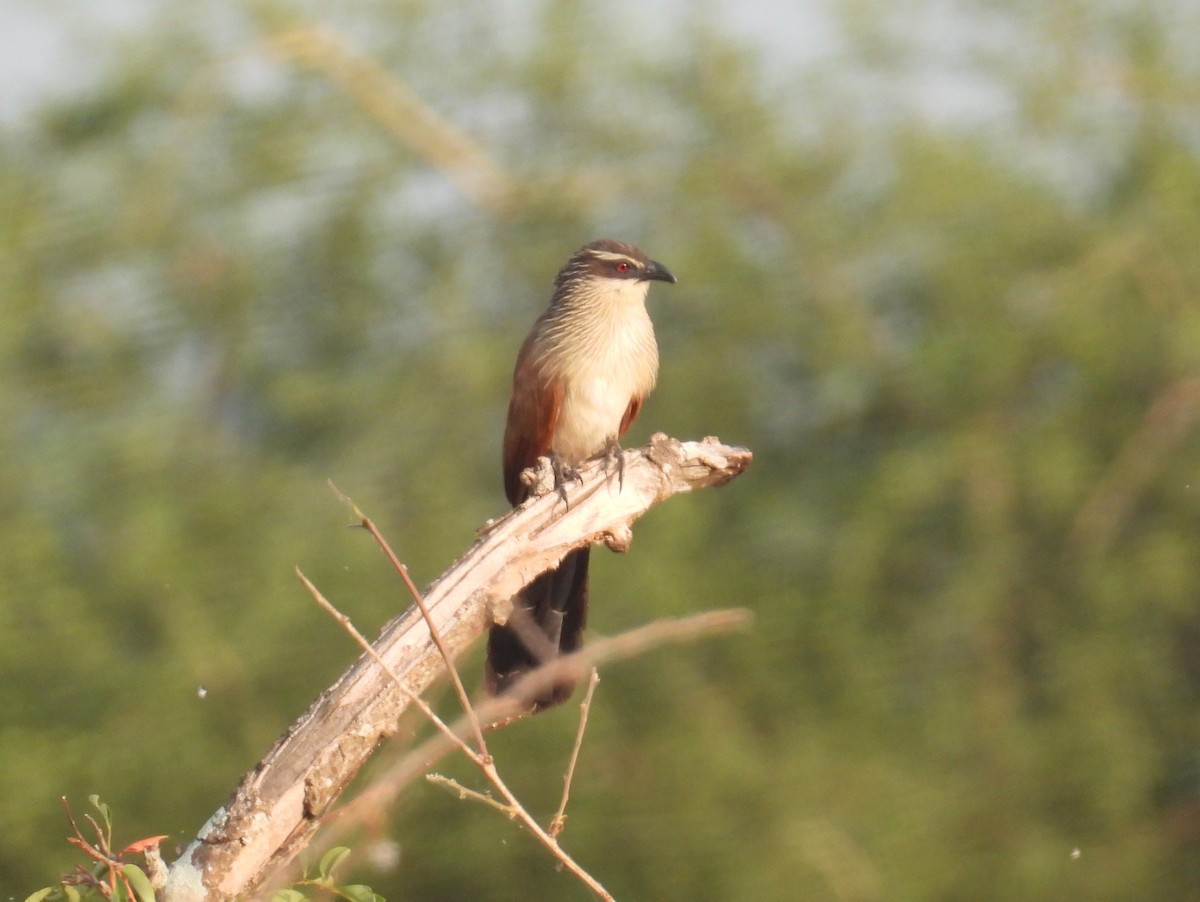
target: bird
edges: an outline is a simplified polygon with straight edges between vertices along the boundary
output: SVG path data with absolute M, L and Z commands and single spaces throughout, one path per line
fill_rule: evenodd
M 558 489 L 566 502 L 564 483 L 584 461 L 603 455 L 616 463 L 622 476 L 619 442 L 637 416 L 658 378 L 658 347 L 645 303 L 651 282 L 677 283 L 674 274 L 631 244 L 603 238 L 575 250 L 555 276 L 550 305 L 534 323 L 517 356 L 503 442 L 503 475 L 506 498 L 516 508 L 531 492 L 520 476 L 543 456 L 550 457 Z M 524 674 L 550 660 L 579 649 L 586 624 L 590 546 L 570 551 L 555 568 L 536 577 L 513 601 L 512 614 L 506 622 L 489 628 L 484 685 L 491 695 L 503 694 Z M 535 713 L 567 700 L 575 689 L 575 680 L 565 677 L 527 701 L 530 710 Z

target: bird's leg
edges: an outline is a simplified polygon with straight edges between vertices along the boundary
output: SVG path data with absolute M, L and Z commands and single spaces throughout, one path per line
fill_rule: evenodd
M 610 475 L 614 468 L 617 474 L 619 491 L 623 490 L 623 486 L 625 463 L 622 449 L 616 436 L 611 434 L 606 440 L 605 445 L 602 451 L 605 473 Z
M 554 487 L 565 505 L 569 506 L 566 491 L 566 482 L 571 481 L 582 482 L 582 478 L 577 469 L 566 464 L 558 454 L 552 451 L 549 456 L 554 479 Z

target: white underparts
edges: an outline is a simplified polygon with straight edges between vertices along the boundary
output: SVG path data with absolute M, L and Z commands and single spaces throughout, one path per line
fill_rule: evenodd
M 645 308 L 648 283 L 629 279 L 593 279 L 589 291 L 570 299 L 570 316 L 563 317 L 547 316 L 540 339 L 545 349 L 555 351 L 542 358 L 548 361 L 570 361 L 569 366 L 550 366 L 546 375 L 563 385 L 563 395 L 551 449 L 570 467 L 600 452 L 610 438 L 615 437 L 632 398 L 644 398 L 654 387 L 659 362 L 653 326 Z

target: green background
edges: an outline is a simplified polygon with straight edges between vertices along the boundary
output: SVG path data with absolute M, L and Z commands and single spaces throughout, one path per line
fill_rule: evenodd
M 630 555 L 594 557 L 592 633 L 612 635 L 658 617 L 743 605 L 757 616 L 752 631 L 659 651 L 604 669 L 563 842 L 620 900 L 1200 899 L 1200 79 L 1193 48 L 1200 20 L 1189 3 L 826 3 L 824 49 L 796 59 L 751 41 L 716 5 L 615 6 L 546 0 L 504 4 L 381 2 L 166 5 L 102 36 L 61 19 L 95 74 L 0 125 L 0 385 L 0 897 L 22 897 L 75 862 L 58 799 L 98 793 L 115 809 L 119 842 L 168 832 L 168 849 L 192 836 L 292 719 L 355 657 L 355 648 L 296 582 L 297 564 L 368 634 L 408 604 L 402 586 L 324 483 L 330 478 L 377 521 L 422 584 L 441 572 L 504 505 L 497 457 L 513 357 L 559 266 L 576 246 L 600 236 L 634 241 L 680 278 L 650 295 L 662 356 L 660 383 L 629 438 L 716 436 L 754 449 L 754 466 L 728 487 L 673 500 L 640 521 Z M 395 899 L 587 899 L 587 893 L 502 816 L 418 782 L 355 851 L 399 849 L 399 864 L 379 869 L 362 853 L 347 876 Z M 568 708 L 495 737 L 495 753 L 516 792 L 543 818 L 554 810 L 576 719 Z M 791 15 L 755 26 L 784 40 L 806 20 Z M 470 767 L 448 761 L 442 769 L 479 788 Z M 480 650 L 467 663 L 467 682 L 478 686 Z

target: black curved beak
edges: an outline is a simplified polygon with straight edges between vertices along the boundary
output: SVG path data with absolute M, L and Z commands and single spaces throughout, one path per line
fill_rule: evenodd
M 678 281 L 675 276 L 662 264 L 654 260 L 650 260 L 645 267 L 640 280 L 646 281 L 655 280 L 662 281 L 674 284 Z

